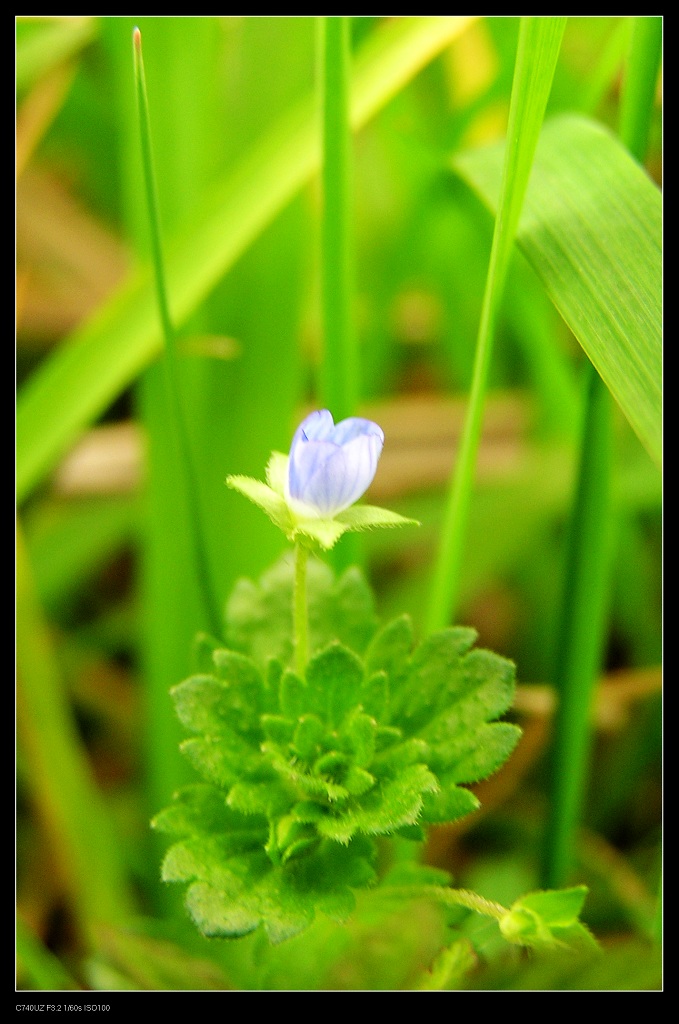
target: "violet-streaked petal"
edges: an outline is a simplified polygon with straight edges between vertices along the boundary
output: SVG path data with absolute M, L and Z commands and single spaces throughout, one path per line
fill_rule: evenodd
M 379 436 L 372 434 L 357 437 L 341 447 L 337 446 L 329 457 L 319 459 L 313 474 L 308 477 L 305 486 L 294 496 L 315 509 L 324 517 L 331 517 L 349 507 L 363 495 L 373 480 L 382 448 L 382 441 Z
M 321 410 L 306 417 L 295 433 L 290 451 L 286 497 L 297 514 L 310 517 L 330 518 L 347 508 L 362 496 L 374 477 L 384 441 L 384 435 L 380 427 L 371 421 L 358 417 L 350 417 L 335 425 L 329 410 Z
M 292 445 L 289 459 L 288 482 L 289 496 L 299 500 L 303 500 L 310 481 L 326 461 L 334 456 L 339 449 L 337 445 L 327 441 L 307 441 L 300 439 Z
M 337 424 L 328 439 L 334 441 L 335 443 L 343 445 L 357 437 L 367 435 L 377 435 L 384 443 L 384 436 L 380 427 L 372 421 L 363 418 L 355 417 L 350 417 Z
M 327 410 L 320 410 L 311 413 L 304 419 L 297 429 L 292 439 L 291 450 L 301 440 L 333 440 L 332 435 L 335 428 L 331 413 Z

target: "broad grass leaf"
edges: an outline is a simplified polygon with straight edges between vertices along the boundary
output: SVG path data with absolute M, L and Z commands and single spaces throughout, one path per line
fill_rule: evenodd
M 581 116 L 563 115 L 547 121 L 540 137 L 517 234 L 517 243 L 542 281 L 550 297 L 594 365 L 647 450 L 657 464 L 661 464 L 662 392 L 662 203 L 660 190 L 611 133 L 594 121 Z M 493 212 L 497 206 L 503 162 L 503 145 L 461 154 L 453 159 L 454 170 L 466 180 Z

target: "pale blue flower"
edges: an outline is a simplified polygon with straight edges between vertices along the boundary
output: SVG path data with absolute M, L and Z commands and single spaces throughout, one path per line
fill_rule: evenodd
M 291 445 L 285 496 L 289 506 L 296 515 L 306 518 L 329 519 L 350 506 L 362 496 L 373 480 L 384 443 L 383 430 L 372 421 L 354 416 L 335 425 L 331 414 L 327 409 L 311 413 L 297 428 Z

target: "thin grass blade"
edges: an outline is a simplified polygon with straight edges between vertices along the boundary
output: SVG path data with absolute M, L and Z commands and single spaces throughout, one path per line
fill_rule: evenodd
M 506 150 L 501 180 L 498 208 L 479 328 L 469 405 L 449 494 L 440 547 L 433 576 L 427 624 L 431 631 L 445 626 L 455 614 L 459 591 L 460 572 L 476 459 L 481 436 L 483 412 L 498 307 L 502 298 L 510 257 L 537 142 L 542 123 L 565 26 L 565 18 L 522 18 L 520 31 L 511 100 Z

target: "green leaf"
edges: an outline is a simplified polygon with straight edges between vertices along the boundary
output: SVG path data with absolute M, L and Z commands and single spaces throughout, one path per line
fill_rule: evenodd
M 274 659 L 265 672 L 248 653 L 217 648 L 212 651 L 213 673 L 194 676 L 171 691 L 181 722 L 194 733 L 181 748 L 209 785 L 182 790 L 171 807 L 157 815 L 154 827 L 181 838 L 167 853 L 163 870 L 165 879 L 191 883 L 186 902 L 198 926 L 208 935 L 240 935 L 263 924 L 273 942 L 307 928 L 319 909 L 340 918 L 354 906 L 350 878 L 371 881 L 369 837 L 398 834 L 421 840 L 423 824 L 451 821 L 479 807 L 478 799 L 458 783 L 477 780 L 497 769 L 512 750 L 520 731 L 510 724 L 493 722 L 512 701 L 514 665 L 490 652 L 473 648 L 475 631 L 458 627 L 437 633 L 413 649 L 411 621 L 402 617 L 377 633 L 365 657 L 336 640 L 316 651 L 308 661 L 304 678 Z M 278 613 L 293 596 L 279 565 L 261 588 L 248 585 L 241 635 L 248 647 L 259 644 L 268 606 Z M 360 576 L 345 573 L 338 582 L 325 568 L 316 575 L 324 601 L 310 604 L 327 618 L 324 630 L 351 620 L 343 605 L 365 586 Z M 362 616 L 363 650 L 370 633 Z
M 475 641 L 476 633 L 472 629 L 457 627 L 431 634 L 415 651 L 409 662 L 407 675 L 401 674 L 398 687 L 390 680 L 392 718 L 409 734 L 416 732 L 420 726 L 431 719 L 437 708 L 447 706 L 447 695 L 451 687 L 461 684 L 462 680 L 459 669 L 462 657 Z
M 423 817 L 430 824 L 441 824 L 454 821 L 475 811 L 480 807 L 480 802 L 476 796 L 468 790 L 458 786 L 446 785 L 445 789 L 437 793 L 429 794 L 425 797 L 423 808 L 424 812 Z
M 306 708 L 306 683 L 295 673 L 291 670 L 287 670 L 282 676 L 279 694 L 280 707 L 284 715 L 293 720 L 302 717 Z
M 180 720 L 191 731 L 210 734 L 225 731 L 233 731 L 240 735 L 246 735 L 259 728 L 259 717 L 261 713 L 272 710 L 260 671 L 252 660 L 236 652 L 218 650 L 214 652 L 215 675 L 194 676 L 173 689 L 172 694 Z
M 266 823 L 263 819 L 258 831 L 252 818 L 247 818 L 232 811 L 226 804 L 223 793 L 214 786 L 196 784 L 184 787 L 175 794 L 171 805 L 156 815 L 151 824 L 158 831 L 178 836 L 186 836 L 198 832 L 239 831 L 243 832 L 247 831 L 255 835 L 266 829 Z
M 338 728 L 346 715 L 357 705 L 364 674 L 364 668 L 358 657 L 338 643 L 334 643 L 309 661 L 306 673 L 310 710 L 317 713 L 333 730 Z
M 371 790 L 361 805 L 340 815 L 324 818 L 316 825 L 320 833 L 340 843 L 347 843 L 358 831 L 369 835 L 393 833 L 401 826 L 415 823 L 422 807 L 424 794 L 434 791 L 437 787 L 437 780 L 424 765 L 418 764 L 405 769 L 395 778 L 382 785 L 376 793 Z
M 302 759 L 309 760 L 316 756 L 325 730 L 323 723 L 317 715 L 312 713 L 300 715 L 292 741 L 296 751 Z
M 501 172 L 494 230 L 479 320 L 469 399 L 449 487 L 442 527 L 438 555 L 435 562 L 426 621 L 428 631 L 433 631 L 455 620 L 463 559 L 464 542 L 469 520 L 471 495 L 481 439 L 485 404 L 496 327 L 518 223 L 566 22 L 566 18 L 547 16 L 523 16 L 520 21 L 517 52 L 511 94 L 506 149 Z
M 544 284 L 548 294 L 604 380 L 638 436 L 656 462 L 661 463 L 662 331 L 662 203 L 660 191 L 617 139 L 601 126 L 581 116 L 563 115 L 546 122 L 537 147 L 533 169 L 517 233 L 517 243 Z M 493 211 L 497 205 L 504 148 L 495 146 L 457 156 L 452 164 Z
M 256 773 L 261 766 L 260 760 L 249 744 L 234 734 L 223 734 L 214 736 L 200 736 L 184 741 L 180 746 L 181 751 L 201 775 L 208 781 L 227 789 L 234 785 L 243 775 L 247 776 Z
M 370 672 L 384 672 L 388 678 L 398 681 L 401 677 L 400 669 L 405 667 L 413 647 L 414 637 L 412 621 L 409 616 L 403 615 L 384 626 L 375 635 L 366 653 L 366 664 Z
M 477 964 L 477 958 L 472 945 L 467 939 L 456 939 L 453 943 L 444 949 L 436 958 L 430 970 L 425 973 L 416 989 L 423 991 L 452 990 L 456 989 L 466 974 L 470 973 Z
M 516 746 L 522 731 L 511 723 L 494 723 L 482 723 L 472 733 L 456 743 L 441 742 L 439 749 L 440 754 L 434 761 L 438 774 L 455 783 L 472 783 L 488 777 L 496 771 L 507 759 Z M 445 764 L 448 760 L 454 767 L 450 772 L 446 771 Z
M 363 843 L 349 851 L 336 844 L 324 844 L 322 848 L 302 860 L 295 860 L 275 869 L 265 855 L 251 856 L 245 866 L 241 859 L 223 859 L 217 846 L 194 848 L 182 864 L 181 871 L 197 880 L 189 887 L 186 900 L 187 907 L 197 926 L 208 936 L 238 937 L 263 925 L 270 940 L 275 943 L 291 937 L 308 928 L 319 910 L 338 920 L 343 920 L 353 909 L 355 902 L 350 887 L 364 885 L 374 877 L 371 862 L 374 856 L 372 846 Z
M 380 671 L 374 673 L 365 679 L 361 691 L 361 705 L 365 712 L 377 720 L 384 720 L 388 711 L 389 701 L 389 690 L 388 677 L 386 671 Z
M 224 834 L 228 836 L 229 844 L 236 851 L 256 849 L 266 835 L 266 821 L 264 817 L 257 819 L 239 813 L 226 806 L 223 795 L 214 785 L 186 785 L 174 795 L 172 804 L 155 817 L 152 823 L 153 827 L 171 836 L 186 837 L 200 835 Z

